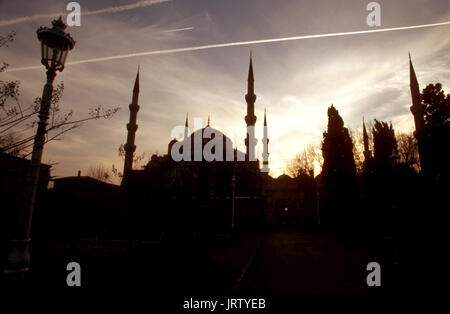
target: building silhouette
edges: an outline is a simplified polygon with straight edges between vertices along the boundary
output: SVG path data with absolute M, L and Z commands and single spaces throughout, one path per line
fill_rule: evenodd
M 137 75 L 133 95 L 133 101 L 130 107 L 130 122 L 126 125 L 128 131 L 124 169 L 124 176 L 122 184 L 130 220 L 130 227 L 137 238 L 144 238 L 164 234 L 223 233 L 231 229 L 233 201 L 235 212 L 236 228 L 246 230 L 284 224 L 311 223 L 312 219 L 304 217 L 314 216 L 314 204 L 306 202 L 304 193 L 297 193 L 301 188 L 297 180 L 281 176 L 279 180 L 271 178 L 268 174 L 269 167 L 268 132 L 266 110 L 264 110 L 263 134 L 263 161 L 261 165 L 255 154 L 256 139 L 254 130 L 257 119 L 255 112 L 256 96 L 254 86 L 253 59 L 250 54 L 247 87 L 245 98 L 247 106 L 245 121 L 247 128 L 245 139 L 246 153 L 239 151 L 231 140 L 219 130 L 212 127 L 210 116 L 206 126 L 189 134 L 189 117 L 186 113 L 183 139 L 169 141 L 167 153 L 163 155 L 153 154 L 143 170 L 132 169 L 131 161 L 136 147 L 134 141 L 137 128 L 136 122 L 138 107 L 137 102 L 139 90 L 139 74 Z M 222 139 L 221 144 L 214 147 L 212 151 L 218 159 L 208 160 L 201 154 L 217 138 Z M 173 157 L 174 150 L 187 158 L 175 162 Z M 189 153 L 183 151 L 186 147 L 191 148 Z M 287 223 L 286 217 L 294 217 Z M 281 190 L 282 185 L 287 191 Z M 233 186 L 233 176 L 236 182 Z M 309 205 L 309 211 L 304 210 Z

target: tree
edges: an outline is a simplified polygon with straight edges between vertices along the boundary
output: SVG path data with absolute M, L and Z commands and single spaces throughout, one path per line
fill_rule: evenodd
M 427 85 L 423 90 L 421 96 L 421 101 L 424 106 L 425 131 L 424 142 L 424 153 L 425 161 L 424 170 L 435 179 L 441 179 L 444 175 L 448 180 L 450 154 L 447 146 L 450 140 L 450 94 L 445 95 L 441 83 Z
M 40 108 L 41 98 L 37 96 L 33 103 L 25 106 L 22 105 L 19 98 L 20 94 L 20 81 L 0 81 L 0 152 L 25 157 L 31 154 L 37 121 L 37 116 Z M 84 117 L 77 120 L 73 119 L 73 111 L 69 110 L 65 112 L 61 112 L 60 104 L 64 89 L 64 84 L 61 80 L 56 86 L 52 94 L 50 109 L 50 118 L 46 136 L 47 136 L 45 143 L 58 139 L 64 134 L 83 125 L 87 121 L 113 117 L 120 108 L 105 109 L 100 105 L 89 109 L 88 114 Z M 15 32 L 0 37 L 0 47 L 6 47 L 15 40 Z M 9 65 L 5 62 L 1 62 L 4 64 L 0 68 L 0 72 L 4 72 Z
M 348 129 L 344 127 L 344 123 L 337 110 L 332 106 L 328 108 L 328 125 L 327 130 L 323 135 L 322 152 L 324 161 L 323 168 L 323 175 L 330 178 L 349 177 L 353 177 L 356 172 L 355 162 L 353 154 L 353 143 Z
M 328 109 L 328 125 L 327 130 L 323 135 L 322 151 L 324 162 L 322 172 L 324 186 L 323 209 L 322 220 L 324 224 L 334 228 L 340 228 L 340 231 L 349 230 L 355 218 L 355 196 L 356 188 L 355 179 L 356 171 L 355 162 L 353 154 L 353 143 L 348 130 L 344 125 L 344 121 L 332 104 Z
M 353 145 L 353 156 L 354 156 L 356 172 L 361 173 L 364 169 L 364 156 L 363 152 L 364 150 L 363 139 L 363 135 L 362 131 L 355 131 L 350 128 L 348 128 L 350 137 L 352 141 Z
M 97 165 L 91 165 L 87 172 L 87 175 L 91 177 L 107 183 L 109 183 L 112 176 L 109 170 L 104 165 L 100 164 L 95 164 Z
M 408 167 L 412 168 L 418 172 L 420 171 L 420 167 L 419 156 L 417 141 L 412 132 L 410 133 L 401 133 L 396 136 L 399 156 L 400 156 L 400 162 L 407 165 Z
M 20 104 L 18 103 L 19 89 L 20 81 L 4 81 L 0 80 L 0 110 L 1 108 L 0 114 L 3 115 L 10 116 L 14 115 L 16 110 L 21 110 Z M 8 47 L 9 43 L 13 42 L 15 37 L 15 33 L 13 32 L 5 36 L 0 36 L 0 47 Z M 5 105 L 8 100 L 16 102 L 17 106 L 13 108 L 9 108 Z M 0 73 L 5 71 L 8 66 L 10 65 L 3 61 L 0 67 Z M 3 120 L 0 115 L 0 121 Z
M 297 178 L 301 176 L 306 175 L 310 176 L 312 172 L 314 175 L 314 170 L 316 163 L 320 163 L 320 156 L 316 149 L 318 148 L 311 144 L 306 146 L 303 151 L 297 154 L 296 155 L 293 160 L 290 161 L 286 169 L 289 175 L 294 178 Z
M 450 94 L 445 95 L 445 94 L 440 83 L 434 84 L 430 84 L 426 86 L 423 90 L 421 96 L 421 100 L 424 105 L 425 124 L 425 128 L 430 132 L 436 130 L 446 130 L 447 132 L 450 125 Z
M 392 123 L 388 124 L 382 121 L 379 121 L 375 119 L 374 124 L 372 131 L 373 136 L 374 158 L 375 166 L 379 169 L 385 169 L 390 166 L 394 158 L 396 158 L 398 153 L 397 142 L 394 130 L 392 126 Z

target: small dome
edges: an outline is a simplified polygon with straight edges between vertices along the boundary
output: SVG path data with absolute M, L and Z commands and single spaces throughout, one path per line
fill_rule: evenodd
M 278 175 L 277 180 L 288 180 L 292 179 L 289 175 L 283 174 L 279 176 Z

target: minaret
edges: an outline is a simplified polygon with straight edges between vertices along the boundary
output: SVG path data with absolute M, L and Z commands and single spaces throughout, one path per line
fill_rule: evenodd
M 248 90 L 246 96 L 245 94 L 245 99 L 247 103 L 247 114 L 245 117 L 247 128 L 247 135 L 245 140 L 246 150 L 246 159 L 247 161 L 252 159 L 256 161 L 255 150 L 255 139 L 254 128 L 257 118 L 254 114 L 254 104 L 256 100 L 256 96 L 254 93 L 254 82 L 252 60 L 252 55 L 250 52 L 250 60 L 248 78 Z M 253 147 L 248 147 L 251 145 Z
M 268 145 L 269 141 L 268 136 L 267 122 L 266 117 L 266 109 L 264 109 L 264 117 L 263 136 L 263 141 L 262 139 L 263 145 L 263 165 L 262 172 L 266 172 L 267 173 L 269 172 L 269 168 L 268 164 L 269 164 L 268 160 L 269 156 Z
M 368 161 L 371 159 L 371 152 L 369 148 L 369 138 L 367 133 L 365 124 L 364 120 L 364 116 L 363 118 L 363 136 L 364 150 L 363 155 L 364 153 L 364 162 L 367 166 Z
M 139 88 L 139 66 L 137 73 L 133 90 L 132 102 L 129 106 L 130 114 L 129 122 L 127 125 L 128 134 L 127 135 L 127 142 L 124 146 L 125 152 L 125 158 L 123 175 L 124 177 L 132 170 L 133 164 L 133 159 L 134 153 L 136 149 L 135 142 L 135 134 L 137 130 L 138 126 L 136 123 L 137 119 L 137 113 L 140 107 L 138 106 Z
M 182 140 L 186 140 L 187 139 L 189 134 L 187 133 L 189 133 L 188 120 L 188 113 L 186 113 L 185 129 L 184 130 L 184 139 Z
M 422 172 L 424 171 L 424 107 L 420 100 L 420 94 L 419 85 L 417 79 L 411 59 L 410 53 L 409 55 L 410 79 L 410 86 L 412 101 L 412 105 L 410 109 L 414 117 L 415 126 L 415 130 L 414 134 L 417 140 L 419 153 L 420 161 Z

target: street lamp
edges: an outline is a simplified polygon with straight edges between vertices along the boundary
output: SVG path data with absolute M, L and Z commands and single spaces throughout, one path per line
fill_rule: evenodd
M 231 183 L 232 187 L 232 220 L 231 227 L 233 231 L 235 228 L 235 198 L 236 180 L 234 175 L 233 175 Z
M 51 70 L 54 72 L 59 71 L 63 71 L 68 52 L 75 46 L 75 42 L 69 34 L 64 32 L 66 26 L 60 16 L 59 19 L 51 22 L 53 26 L 51 29 L 46 27 L 40 27 L 37 31 L 38 38 L 41 42 L 41 63 L 45 66 L 47 70 Z
M 38 116 L 39 120 L 33 147 L 31 162 L 28 174 L 27 181 L 25 205 L 20 207 L 20 219 L 16 237 L 12 243 L 12 250 L 7 260 L 4 272 L 9 273 L 26 272 L 29 270 L 30 258 L 29 252 L 31 223 L 37 190 L 43 149 L 45 142 L 47 122 L 49 117 L 50 106 L 53 89 L 53 82 L 56 75 L 56 71 L 63 71 L 65 62 L 69 51 L 74 47 L 75 42 L 69 34 L 64 32 L 66 26 L 60 16 L 59 19 L 52 21 L 53 28 L 41 27 L 37 30 L 37 36 L 41 44 L 41 62 L 47 69 L 46 76 L 47 80 L 44 87 Z

